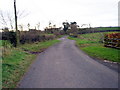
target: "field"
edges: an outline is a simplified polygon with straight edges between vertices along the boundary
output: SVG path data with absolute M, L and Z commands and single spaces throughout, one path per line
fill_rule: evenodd
M 79 48 L 84 51 L 89 55 L 103 60 L 109 60 L 115 62 L 120 62 L 120 58 L 118 57 L 118 53 L 120 53 L 120 50 L 117 49 L 104 47 L 103 42 L 104 37 L 103 39 L 104 35 L 105 34 L 110 33 L 112 32 L 105 32 L 103 33 L 98 33 L 84 34 L 78 36 L 78 38 L 69 37 L 69 39 L 76 40 L 76 43 Z
M 12 47 L 13 48 L 7 48 L 7 53 L 3 53 L 6 54 L 2 56 L 2 87 L 5 88 L 9 87 L 10 88 L 15 88 L 17 84 L 27 70 L 29 66 L 34 60 L 36 58 L 37 54 L 41 52 L 45 49 L 54 44 L 59 42 L 59 40 L 51 40 L 43 42 L 38 42 L 31 44 L 25 44 L 20 46 L 16 48 Z M 1 46 L 2 48 L 4 47 L 2 46 Z
M 98 30 L 120 30 L 120 27 L 100 27 L 98 28 L 96 29 Z

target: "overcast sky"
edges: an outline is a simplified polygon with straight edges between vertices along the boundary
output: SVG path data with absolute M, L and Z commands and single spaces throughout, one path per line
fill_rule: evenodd
M 53 25 L 56 24 L 56 26 L 62 26 L 62 22 L 66 21 L 67 20 L 69 22 L 76 21 L 79 26 L 80 26 L 83 24 L 91 24 L 92 27 L 107 26 L 117 26 L 118 24 L 118 3 L 120 0 L 16 0 L 17 4 L 17 10 L 21 11 L 19 12 L 25 11 L 24 14 L 30 13 L 25 17 L 20 19 L 18 19 L 18 24 L 22 24 L 27 27 L 27 25 L 29 22 L 32 28 L 33 28 L 39 21 L 41 25 L 40 28 L 42 29 L 48 26 L 50 20 Z M 12 14 L 10 15 L 14 15 L 13 12 L 14 10 L 13 5 L 13 1 L 15 0 L 0 0 L 0 10 L 4 11 L 2 12 L 4 13 L 8 12 Z

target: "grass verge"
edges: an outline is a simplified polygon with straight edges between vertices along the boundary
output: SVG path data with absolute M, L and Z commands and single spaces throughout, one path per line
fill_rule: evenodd
M 30 64 L 34 61 L 36 56 L 38 55 L 36 54 L 32 54 L 27 52 L 23 50 L 23 48 L 30 51 L 34 52 L 38 52 L 42 50 L 43 48 L 47 48 L 52 45 L 60 41 L 58 40 L 51 40 L 49 41 L 41 42 L 30 44 L 28 44 L 22 45 L 17 48 L 9 48 L 9 54 L 7 54 L 3 57 L 2 58 L 2 88 L 15 88 L 17 84 L 28 68 Z
M 49 40 L 51 41 L 39 42 L 33 43 L 32 45 L 30 44 L 25 44 L 20 46 L 20 48 L 22 48 L 29 51 L 38 52 L 42 49 L 47 48 L 52 45 L 60 41 L 58 40 Z
M 79 35 L 79 37 L 78 38 L 68 37 L 68 38 L 76 41 L 76 44 L 78 47 L 89 55 L 100 59 L 109 60 L 115 62 L 120 62 L 120 56 L 119 58 L 118 53 L 120 53 L 120 50 L 117 49 L 104 47 L 103 43 L 101 43 L 102 39 L 104 34 L 107 34 L 105 33 L 95 33 L 91 34 L 87 34 Z

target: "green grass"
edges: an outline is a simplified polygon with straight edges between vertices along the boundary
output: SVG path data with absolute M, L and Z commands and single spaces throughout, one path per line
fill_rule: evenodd
M 116 62 L 120 62 L 120 57 L 119 59 L 118 53 L 120 53 L 120 50 L 115 49 L 111 48 L 107 48 L 100 45 L 98 46 L 90 46 L 81 48 L 81 49 L 89 54 L 89 55 L 99 58 L 106 60 L 110 60 Z
M 2 49 L 1 51 L 2 47 L 2 40 L 0 40 L 0 90 L 2 87 Z
M 120 27 L 99 27 L 101 28 L 97 28 L 97 30 L 120 30 Z
M 2 60 L 1 56 L 3 55 L 1 55 L 2 53 L 0 50 L 0 90 L 2 89 Z
M 2 89 L 2 40 L 0 40 L 0 89 Z
M 26 70 L 26 69 L 35 57 L 35 55 L 30 55 L 32 54 L 26 53 L 24 52 L 19 49 L 15 49 L 11 51 L 11 54 L 3 58 L 2 67 L 2 87 L 5 88 L 12 88 L 16 87 L 17 83 L 23 75 Z
M 50 33 L 48 34 L 43 34 L 46 35 L 55 35 Z
M 49 40 L 51 41 L 39 42 L 33 43 L 32 45 L 30 44 L 21 45 L 20 48 L 23 48 L 27 50 L 35 52 L 40 51 L 40 49 L 43 49 L 48 47 L 60 41 L 58 40 Z
M 76 40 L 76 43 L 79 48 L 84 51 L 89 55 L 100 59 L 109 60 L 115 62 L 120 62 L 120 57 L 118 57 L 118 53 L 120 53 L 120 50 L 117 49 L 104 47 L 103 43 L 101 43 L 101 42 L 103 38 L 104 34 L 107 34 L 105 33 L 93 33 L 91 34 L 87 34 L 79 35 L 78 38 L 68 37 L 69 39 Z M 109 31 L 108 33 L 110 33 Z M 111 33 L 113 33 L 112 31 Z
M 0 48 L 2 45 L 2 40 L 0 40 Z
M 6 54 L 2 59 L 2 87 L 5 88 L 15 88 L 18 83 L 19 82 L 21 78 L 27 70 L 29 66 L 35 59 L 35 57 L 38 55 L 27 53 L 29 52 L 25 52 L 22 48 L 26 49 L 30 51 L 37 52 L 37 51 L 41 51 L 41 49 L 46 48 L 47 48 L 52 45 L 60 41 L 58 40 L 51 40 L 49 41 L 41 42 L 30 44 L 28 44 L 22 45 L 17 48 L 8 48 L 9 52 L 9 54 Z

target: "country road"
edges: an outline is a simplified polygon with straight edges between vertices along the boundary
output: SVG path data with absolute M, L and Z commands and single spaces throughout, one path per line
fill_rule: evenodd
M 26 73 L 22 79 L 19 83 L 18 88 L 118 88 L 118 72 L 109 68 L 93 59 L 84 53 L 75 46 L 75 41 L 67 39 L 68 38 L 64 37 L 60 39 L 61 41 L 61 42 L 50 47 L 46 50 L 38 55 L 37 59 L 34 62 Z

